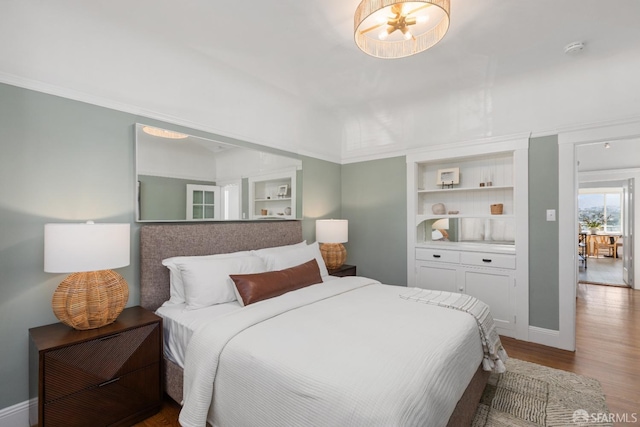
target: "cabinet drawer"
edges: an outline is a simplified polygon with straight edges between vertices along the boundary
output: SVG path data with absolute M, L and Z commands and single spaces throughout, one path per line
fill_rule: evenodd
M 125 331 L 115 334 L 50 351 L 44 354 L 44 401 L 48 402 L 100 384 L 153 363 L 159 363 L 160 346 L 161 340 L 159 322 Z
M 516 263 L 515 255 L 473 252 L 463 252 L 461 255 L 461 263 L 463 264 L 488 267 L 498 268 L 515 269 Z
M 126 420 L 140 413 L 159 408 L 162 403 L 160 363 L 158 362 L 151 365 L 105 383 L 45 404 L 42 425 L 49 427 L 81 427 L 90 426 L 132 425 Z
M 428 248 L 416 248 L 416 260 L 433 261 L 452 263 L 460 263 L 460 253 L 456 251 L 442 250 L 436 250 Z

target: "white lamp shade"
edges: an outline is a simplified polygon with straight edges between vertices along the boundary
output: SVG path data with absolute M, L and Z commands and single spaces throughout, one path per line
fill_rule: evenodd
M 316 240 L 320 243 L 344 243 L 348 241 L 348 220 L 337 220 L 332 219 L 328 220 L 316 220 Z
M 62 223 L 58 224 L 45 224 L 44 251 L 44 271 L 54 273 L 70 273 L 105 270 L 128 266 L 130 262 L 130 224 L 124 224 L 106 223 L 102 224 L 86 223 Z
M 432 229 L 438 229 L 443 230 L 441 229 L 448 230 L 449 228 L 449 219 L 447 218 L 443 218 L 436 221 L 432 224 Z

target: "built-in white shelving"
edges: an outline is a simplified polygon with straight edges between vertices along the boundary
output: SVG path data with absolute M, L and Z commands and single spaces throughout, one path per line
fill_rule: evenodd
M 490 144 L 481 143 L 449 149 L 441 147 L 407 156 L 408 244 L 408 276 L 409 286 L 464 293 L 477 297 L 489 305 L 500 334 L 526 339 L 527 325 L 518 325 L 517 318 L 528 321 L 528 250 L 526 246 L 528 237 L 527 166 L 527 140 Z

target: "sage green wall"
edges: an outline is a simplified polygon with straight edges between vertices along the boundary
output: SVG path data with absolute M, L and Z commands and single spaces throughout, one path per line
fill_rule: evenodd
M 529 325 L 552 330 L 559 330 L 559 262 L 558 221 L 546 221 L 546 209 L 556 209 L 557 215 L 559 197 L 558 192 L 559 183 L 558 164 L 558 136 L 547 136 L 549 137 L 531 138 L 529 146 L 529 301 Z
M 302 228 L 304 237 L 310 242 L 315 241 L 315 220 L 320 219 L 341 218 L 341 165 L 334 163 L 309 157 L 302 157 L 303 165 L 303 171 L 302 186 L 305 194 L 304 199 Z M 313 198 L 307 197 L 307 194 L 313 194 Z
M 134 123 L 140 122 L 206 137 L 217 136 L 129 114 L 7 85 L 0 84 L 0 340 L 0 409 L 25 401 L 29 398 L 28 385 L 28 328 L 57 322 L 51 310 L 51 296 L 65 275 L 43 273 L 43 232 L 45 223 L 93 220 L 103 222 L 127 222 L 132 224 L 131 265 L 118 270 L 129 283 L 130 291 L 128 306 L 139 304 L 139 224 L 134 222 Z M 339 165 L 308 158 L 303 158 L 303 210 L 312 212 L 339 213 L 340 200 Z M 310 241 L 314 240 L 313 219 L 303 220 L 303 236 Z
M 407 239 L 406 158 L 403 156 L 343 165 L 342 170 L 342 218 L 349 220 L 349 242 L 345 245 L 348 253 L 347 263 L 357 265 L 358 275 L 371 277 L 384 283 L 407 286 Z

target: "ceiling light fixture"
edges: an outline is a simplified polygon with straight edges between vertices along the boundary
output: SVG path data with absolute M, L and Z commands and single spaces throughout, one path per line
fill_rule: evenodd
M 610 143 L 608 142 L 607 141 L 604 145 L 605 148 L 608 149 L 610 148 Z
M 170 139 L 184 139 L 188 137 L 188 135 L 181 133 L 173 131 L 157 128 L 149 126 L 143 126 L 142 130 L 146 133 L 153 136 L 165 138 Z
M 449 27 L 450 0 L 407 1 L 393 0 L 363 0 L 357 8 L 354 17 L 354 36 L 356 44 L 362 51 L 374 57 L 386 59 L 400 58 L 413 55 L 428 49 L 440 41 L 446 33 Z

